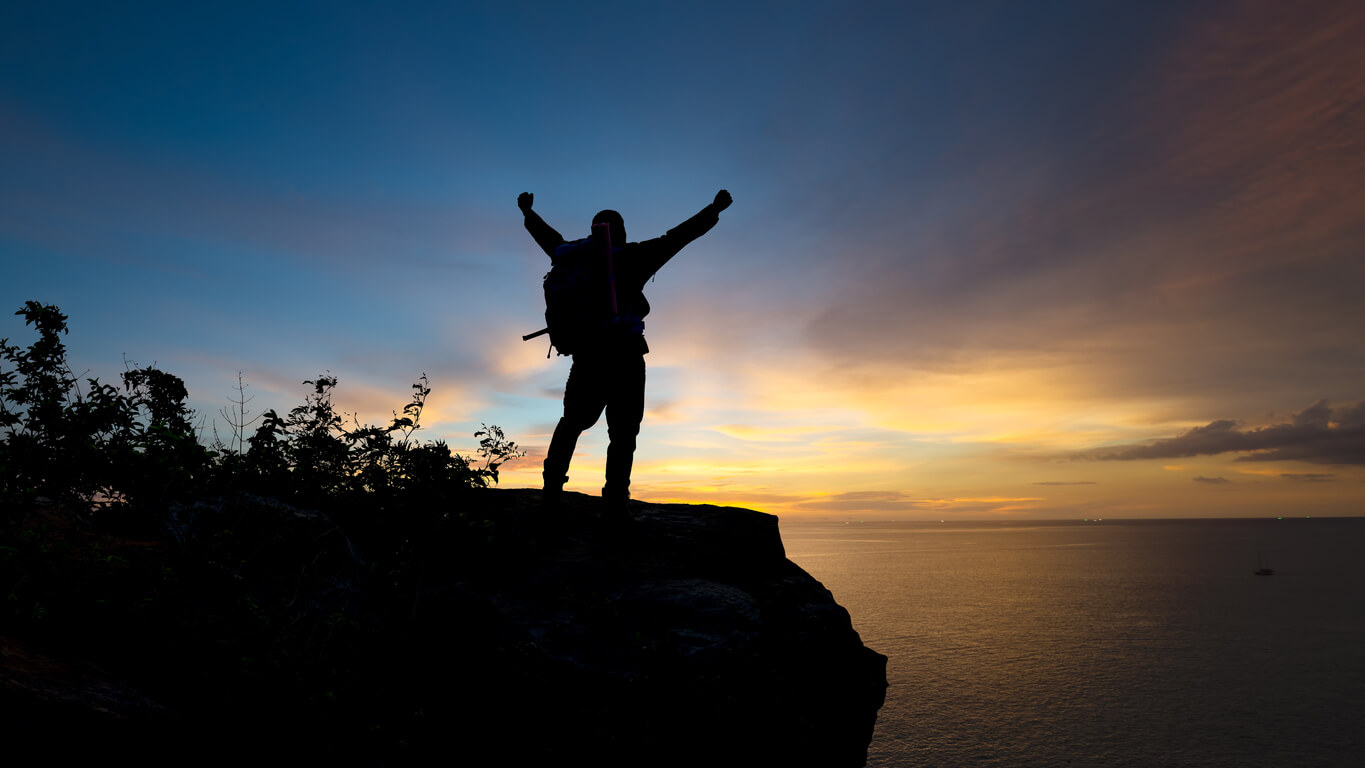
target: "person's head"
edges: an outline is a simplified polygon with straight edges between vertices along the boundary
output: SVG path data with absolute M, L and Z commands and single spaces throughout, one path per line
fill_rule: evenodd
M 626 239 L 623 218 L 618 212 L 609 209 L 601 211 L 595 215 L 592 221 L 593 225 L 608 223 L 611 241 L 613 248 L 625 245 Z

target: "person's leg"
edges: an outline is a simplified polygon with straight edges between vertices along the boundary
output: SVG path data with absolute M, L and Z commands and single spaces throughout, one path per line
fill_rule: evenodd
M 567 473 L 577 441 L 582 432 L 594 425 L 600 416 L 606 403 L 606 391 L 603 385 L 600 368 L 595 362 L 576 359 L 572 365 L 565 389 L 563 414 L 555 428 L 545 461 L 543 475 L 545 492 L 558 495 L 567 479 Z
M 644 411 L 645 365 L 643 356 L 631 356 L 614 365 L 613 380 L 609 385 L 610 396 L 606 408 L 609 442 L 607 451 L 606 480 L 603 495 L 609 503 L 623 505 L 629 498 L 629 487 L 635 449 Z

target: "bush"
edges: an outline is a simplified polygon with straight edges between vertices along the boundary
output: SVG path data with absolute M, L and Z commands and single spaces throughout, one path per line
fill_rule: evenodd
M 421 443 L 412 439 L 431 389 L 425 373 L 413 385 L 411 399 L 387 426 L 362 425 L 354 415 L 348 420 L 335 407 L 331 397 L 339 379 L 329 374 L 302 383 L 311 388 L 303 403 L 282 416 L 273 409 L 247 420 L 245 386 L 240 380 L 236 417 L 225 411 L 234 438 L 207 446 L 199 442 L 182 379 L 153 367 L 126 366 L 120 389 L 90 377 L 83 388 L 69 366 L 61 337 L 68 332 L 66 316 L 56 307 L 29 300 L 17 313 L 38 331 L 38 339 L 25 350 L 0 338 L 0 505 L 30 503 L 43 496 L 79 513 L 117 508 L 125 519 L 158 520 L 172 505 L 207 496 L 248 492 L 324 511 L 385 547 L 401 547 L 403 541 L 424 535 L 459 512 L 455 503 L 470 490 L 496 483 L 500 465 L 524 454 L 495 426 L 485 426 L 474 435 L 481 440 L 476 459 L 455 454 L 442 440 Z M 245 437 L 247 428 L 259 421 L 252 435 Z
M 413 384 L 410 401 L 384 426 L 365 425 L 338 412 L 331 399 L 338 379 L 329 374 L 310 379 L 303 403 L 282 415 L 273 409 L 248 419 L 245 386 L 239 379 L 235 412 L 223 412 L 233 434 L 204 446 L 198 439 L 184 381 L 154 367 L 125 364 L 120 387 L 74 376 L 66 357 L 67 318 L 57 307 L 29 301 L 18 312 L 39 336 L 26 350 L 0 339 L 0 634 L 92 659 L 118 676 L 142 680 L 157 697 L 217 717 L 305 733 L 320 727 L 397 750 L 421 721 L 421 703 L 387 701 L 409 683 L 389 680 L 394 659 L 409 651 L 413 628 L 430 619 L 418 610 L 425 589 L 446 568 L 475 573 L 483 555 L 496 554 L 494 527 L 469 496 L 497 481 L 500 465 L 523 454 L 496 425 L 480 428 L 476 456 L 462 457 L 440 441 L 414 440 L 431 389 L 425 373 Z M 125 535 L 130 530 L 165 535 L 159 543 Z
M 198 443 L 185 400 L 188 394 L 182 379 L 152 367 L 129 367 L 122 375 L 123 390 L 90 377 L 83 388 L 68 364 L 61 336 L 67 333 L 66 316 L 55 306 L 29 301 L 17 313 L 38 330 L 39 338 L 26 351 L 0 338 L 0 470 L 0 504 L 30 502 L 41 495 L 78 511 L 121 502 L 160 507 L 193 491 L 210 467 L 211 453 Z

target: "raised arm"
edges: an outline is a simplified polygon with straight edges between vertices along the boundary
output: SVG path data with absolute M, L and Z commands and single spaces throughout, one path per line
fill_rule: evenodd
M 718 221 L 719 213 L 731 205 L 732 199 L 727 190 L 720 190 L 712 202 L 692 217 L 670 230 L 659 238 L 641 244 L 648 246 L 646 270 L 646 276 L 651 275 L 687 245 L 708 232 Z
M 517 203 L 524 216 L 524 226 L 547 256 L 553 257 L 554 251 L 565 242 L 561 235 L 549 225 L 532 209 L 534 197 L 532 193 L 524 192 L 519 195 Z

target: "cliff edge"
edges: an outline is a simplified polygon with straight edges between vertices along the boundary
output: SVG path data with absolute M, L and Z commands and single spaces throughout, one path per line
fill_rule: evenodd
M 822 585 L 786 558 L 775 516 L 738 508 L 632 502 L 628 524 L 605 527 L 598 517 L 600 499 L 569 493 L 555 516 L 543 515 L 537 490 L 482 490 L 468 500 L 487 545 L 452 544 L 446 559 L 441 541 L 416 542 L 429 554 L 401 573 L 378 571 L 327 516 L 260 499 L 216 500 L 177 510 L 162 541 L 104 542 L 101 551 L 126 560 L 125 574 L 161 574 L 152 605 L 80 622 L 56 632 L 0 631 L 0 711 L 18 734 L 84 733 L 84 746 L 69 739 L 47 742 L 54 751 L 122 752 L 200 762 L 244 754 L 339 758 L 347 764 L 407 764 L 435 760 L 474 765 L 532 765 L 581 756 L 594 765 L 733 765 L 862 766 L 886 685 L 885 657 L 863 646 L 845 611 Z

